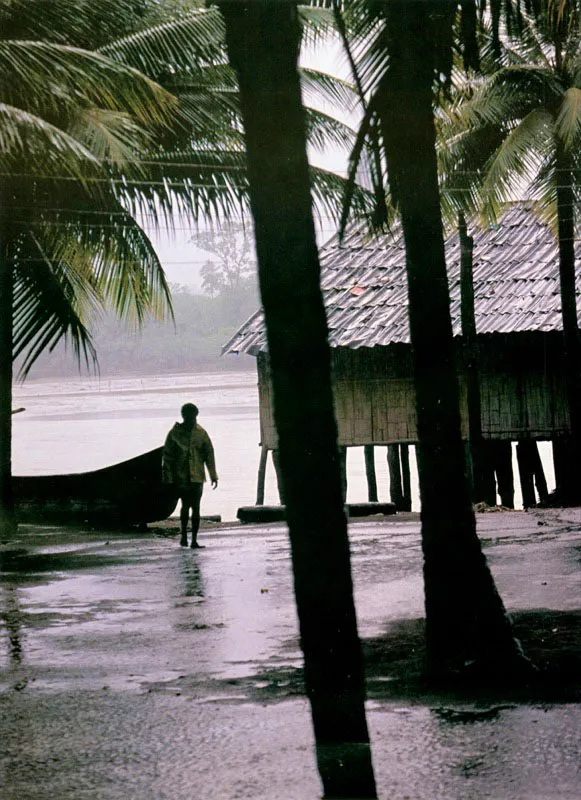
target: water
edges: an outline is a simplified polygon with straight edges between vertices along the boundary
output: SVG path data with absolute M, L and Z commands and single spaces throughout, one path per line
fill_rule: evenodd
M 209 432 L 214 444 L 220 480 L 218 490 L 212 491 L 207 484 L 202 503 L 202 514 L 220 514 L 224 520 L 235 520 L 237 507 L 255 503 L 260 447 L 257 377 L 254 370 L 236 372 L 222 372 L 107 379 L 82 378 L 62 381 L 31 381 L 15 387 L 13 405 L 26 407 L 26 411 L 13 417 L 14 432 L 13 469 L 16 475 L 59 474 L 97 469 L 132 457 L 162 444 L 169 429 L 180 418 L 179 409 L 186 402 L 195 402 L 200 409 L 199 423 Z M 350 448 L 348 452 L 348 502 L 367 501 L 363 448 Z M 375 449 L 379 500 L 389 500 L 389 483 L 385 446 Z M 265 503 L 278 503 L 278 497 L 273 466 L 269 458 L 266 478 Z M 550 490 L 555 486 L 549 443 L 541 443 L 541 454 Z M 414 510 L 419 510 L 418 478 L 412 447 L 411 458 L 412 505 Z M 521 502 L 515 458 L 516 504 Z

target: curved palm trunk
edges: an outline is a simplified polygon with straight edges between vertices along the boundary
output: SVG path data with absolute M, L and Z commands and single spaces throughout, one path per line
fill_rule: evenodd
M 567 473 L 567 485 L 562 487 L 568 503 L 579 503 L 581 499 L 581 353 L 577 315 L 575 260 L 575 223 L 574 216 L 575 200 L 572 185 L 571 159 L 558 145 L 556 162 L 557 172 L 557 200 L 560 292 L 562 309 L 565 377 L 571 436 L 569 461 Z
M 305 680 L 313 717 L 319 767 L 327 798 L 376 798 L 364 706 L 364 674 L 354 608 L 346 521 L 343 507 L 336 427 L 333 411 L 326 319 L 319 282 L 320 272 L 312 213 L 304 121 L 297 70 L 299 31 L 294 2 L 255 0 L 247 2 L 219 2 L 226 21 L 228 54 L 238 76 L 245 131 L 252 212 L 254 218 L 261 293 L 267 331 L 280 459 L 291 546 L 295 591 L 305 666 Z
M 398 39 L 390 68 L 390 89 L 383 115 L 384 138 L 389 142 L 388 167 L 400 207 L 407 261 L 410 330 L 413 353 L 419 445 L 418 450 L 424 568 L 428 671 L 435 676 L 474 662 L 503 674 L 511 662 L 520 663 L 520 648 L 512 634 L 511 625 L 483 555 L 476 530 L 464 445 L 461 435 L 455 352 L 450 313 L 436 158 L 432 84 L 433 68 L 430 3 L 396 3 Z
M 11 414 L 12 402 L 13 360 L 13 273 L 9 238 L 6 234 L 6 226 L 2 224 L 5 220 L 6 209 L 1 209 L 0 214 L 0 305 L 0 541 L 7 538 L 13 533 L 15 526 L 12 493 L 12 418 Z

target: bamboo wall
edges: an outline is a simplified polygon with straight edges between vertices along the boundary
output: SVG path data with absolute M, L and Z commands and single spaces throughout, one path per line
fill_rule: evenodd
M 527 438 L 549 439 L 569 431 L 560 334 L 501 334 L 480 337 L 480 379 L 483 434 L 486 438 L 516 440 Z M 354 446 L 369 444 L 414 443 L 417 438 L 415 403 L 410 346 L 401 344 L 382 347 L 352 349 L 346 348 L 333 348 L 332 359 L 335 409 L 341 445 Z M 261 442 L 269 448 L 276 448 L 276 433 L 273 420 L 268 361 L 266 354 L 258 354 Z M 468 435 L 465 381 L 462 375 L 462 353 L 459 345 L 458 359 L 463 436 Z

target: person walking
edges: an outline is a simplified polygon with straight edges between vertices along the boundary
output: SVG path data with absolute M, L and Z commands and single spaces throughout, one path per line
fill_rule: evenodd
M 200 506 L 207 467 L 213 489 L 217 488 L 218 482 L 213 445 L 207 432 L 197 423 L 198 409 L 193 403 L 187 403 L 181 407 L 182 423 L 176 422 L 167 436 L 163 450 L 162 477 L 164 483 L 176 485 L 181 503 L 180 516 L 181 531 L 180 546 L 188 547 L 187 529 L 190 512 L 192 530 L 191 549 L 200 548 L 197 540 L 200 523 Z

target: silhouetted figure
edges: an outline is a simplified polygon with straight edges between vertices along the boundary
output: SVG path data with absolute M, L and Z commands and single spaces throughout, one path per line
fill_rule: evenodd
M 192 536 L 191 548 L 201 548 L 197 541 L 200 522 L 200 504 L 203 491 L 203 485 L 206 479 L 205 468 L 207 467 L 213 490 L 218 485 L 213 446 L 207 432 L 197 424 L 198 409 L 193 403 L 187 403 L 181 409 L 183 423 L 176 423 L 168 434 L 164 445 L 162 470 L 163 482 L 177 487 L 181 505 L 180 513 L 181 531 L 180 546 L 188 547 L 187 531 L 188 519 L 191 511 Z

